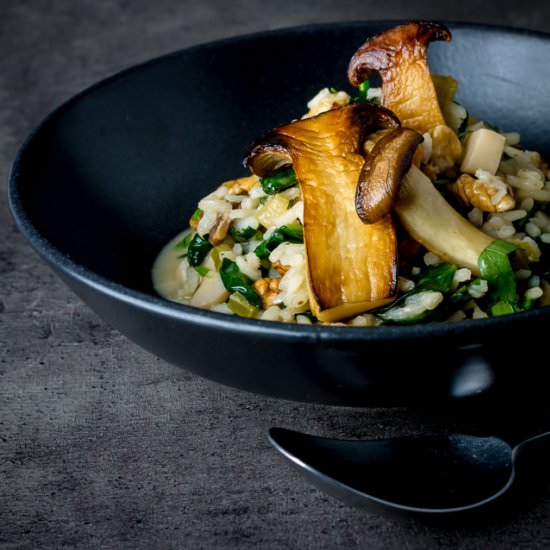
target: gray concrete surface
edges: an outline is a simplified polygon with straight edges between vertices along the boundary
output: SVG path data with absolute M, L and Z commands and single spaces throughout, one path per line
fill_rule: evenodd
M 266 431 L 272 424 L 343 437 L 380 437 L 446 427 L 453 421 L 446 412 L 393 409 L 353 410 L 285 402 L 253 395 L 200 379 L 141 350 L 96 316 L 68 290 L 36 256 L 15 229 L 6 204 L 6 182 L 16 150 L 27 133 L 48 112 L 77 91 L 124 67 L 192 44 L 248 32 L 306 23 L 357 19 L 438 18 L 482 21 L 550 31 L 547 2 L 461 2 L 376 0 L 304 1 L 204 0 L 108 1 L 64 0 L 0 0 L 0 476 L 0 549 L 109 548 L 374 548 L 550 548 L 550 494 L 545 493 L 511 513 L 486 521 L 441 526 L 414 519 L 388 519 L 346 506 L 308 485 L 276 454 L 266 441 Z

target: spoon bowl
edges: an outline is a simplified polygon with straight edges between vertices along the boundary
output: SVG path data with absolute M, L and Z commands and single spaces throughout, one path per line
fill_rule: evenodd
M 407 512 L 430 513 L 450 513 L 466 511 L 486 505 L 504 495 L 513 484 L 516 474 L 515 461 L 518 454 L 528 443 L 549 439 L 550 432 L 528 439 L 515 446 L 497 437 L 480 437 L 463 434 L 435 435 L 363 441 L 355 440 L 340 440 L 315 436 L 281 428 L 271 428 L 268 440 L 307 478 L 317 487 L 349 504 L 373 509 L 386 508 Z

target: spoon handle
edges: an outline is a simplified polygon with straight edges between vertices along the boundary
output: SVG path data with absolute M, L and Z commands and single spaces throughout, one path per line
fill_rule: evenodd
M 548 431 L 531 437 L 522 441 L 516 445 L 513 449 L 512 456 L 514 460 L 522 454 L 527 449 L 531 452 L 538 450 L 542 452 L 546 451 L 546 450 L 550 451 L 550 431 Z

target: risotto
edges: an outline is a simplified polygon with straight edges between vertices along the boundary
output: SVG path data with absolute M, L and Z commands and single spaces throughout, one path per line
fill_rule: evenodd
M 521 311 L 550 304 L 550 288 L 547 257 L 550 244 L 550 169 L 539 153 L 522 148 L 519 133 L 501 129 L 476 117 L 454 99 L 458 84 L 451 76 L 412 73 L 425 61 L 428 40 L 450 39 L 450 33 L 441 25 L 417 22 L 395 27 L 366 42 L 350 61 L 349 80 L 357 89 L 353 93 L 328 87 L 309 100 L 300 118 L 271 132 L 254 144 L 246 159 L 252 175 L 224 182 L 198 202 L 187 226 L 162 249 L 153 267 L 153 283 L 158 293 L 171 301 L 231 315 L 303 324 L 326 323 L 361 327 L 394 324 L 475 319 Z M 376 60 L 391 50 L 391 43 L 398 43 L 403 56 L 391 60 L 393 72 Z M 367 115 L 372 129 L 359 131 L 358 146 L 348 144 L 348 136 Z M 370 86 L 370 70 L 380 73 L 382 87 Z M 399 89 L 399 78 L 407 83 L 407 89 Z M 262 163 L 268 154 L 269 169 Z

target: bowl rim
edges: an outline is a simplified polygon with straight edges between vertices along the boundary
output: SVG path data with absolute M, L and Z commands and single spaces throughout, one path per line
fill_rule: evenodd
M 20 167 L 30 146 L 49 123 L 84 97 L 116 80 L 183 53 L 192 54 L 194 50 L 217 48 L 272 37 L 315 32 L 337 28 L 365 29 L 368 33 L 374 27 L 388 27 L 405 23 L 411 19 L 385 19 L 339 21 L 290 26 L 274 29 L 251 32 L 199 43 L 162 54 L 119 70 L 74 94 L 51 111 L 32 128 L 17 150 L 8 179 L 8 207 L 18 229 L 36 253 L 51 266 L 67 277 L 78 281 L 91 289 L 132 306 L 178 321 L 195 324 L 205 327 L 240 333 L 289 338 L 302 341 L 379 342 L 439 337 L 457 338 L 468 337 L 477 332 L 483 334 L 488 327 L 497 331 L 526 320 L 532 320 L 547 316 L 550 312 L 550 306 L 544 306 L 517 313 L 481 319 L 399 325 L 386 325 L 375 327 L 361 327 L 317 324 L 312 325 L 244 318 L 185 305 L 142 291 L 128 287 L 75 262 L 41 234 L 28 215 L 19 191 L 20 179 Z M 449 27 L 452 33 L 456 30 L 470 30 L 529 37 L 550 42 L 550 33 L 513 26 L 450 20 L 437 20 Z

